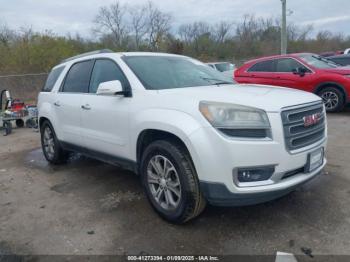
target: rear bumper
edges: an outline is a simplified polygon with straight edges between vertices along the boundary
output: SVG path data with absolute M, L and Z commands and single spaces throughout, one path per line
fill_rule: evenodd
M 200 184 L 201 190 L 203 194 L 206 199 L 211 205 L 218 206 L 245 206 L 258 204 L 273 200 L 281 197 L 293 191 L 297 188 L 321 174 L 323 170 L 318 170 L 315 174 L 311 174 L 309 178 L 300 183 L 287 188 L 273 191 L 262 192 L 256 193 L 234 193 L 230 192 L 226 186 L 222 183 L 218 183 L 201 181 Z

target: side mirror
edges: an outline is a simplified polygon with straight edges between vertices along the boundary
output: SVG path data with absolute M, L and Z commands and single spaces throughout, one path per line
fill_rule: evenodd
M 123 90 L 121 82 L 118 80 L 112 80 L 114 81 L 109 81 L 100 83 L 97 89 L 96 95 L 125 95 L 125 93 Z
M 303 67 L 299 67 L 297 68 L 292 70 L 293 74 L 297 74 L 302 77 L 305 76 L 305 75 L 307 71 L 307 69 Z
M 305 75 L 307 71 L 305 67 L 299 67 L 298 70 L 300 76 L 304 76 Z

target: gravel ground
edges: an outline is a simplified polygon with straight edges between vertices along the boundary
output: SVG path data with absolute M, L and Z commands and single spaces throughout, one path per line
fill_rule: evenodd
M 183 226 L 171 225 L 159 218 L 147 202 L 137 177 L 129 172 L 107 164 L 76 155 L 65 166 L 49 166 L 44 159 L 39 146 L 39 134 L 28 129 L 15 129 L 12 135 L 0 138 L 0 254 L 7 253 L 37 255 L 54 255 L 171 254 L 256 254 L 271 255 L 279 251 L 292 253 L 306 257 L 303 253 L 342 255 L 350 255 L 350 109 L 342 113 L 329 115 L 329 145 L 327 153 L 328 164 L 323 174 L 286 197 L 267 203 L 249 207 L 229 208 L 208 207 L 199 218 Z

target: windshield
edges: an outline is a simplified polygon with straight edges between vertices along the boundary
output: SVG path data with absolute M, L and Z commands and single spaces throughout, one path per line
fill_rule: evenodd
M 337 64 L 326 58 L 313 54 L 302 54 L 298 56 L 302 59 L 302 60 L 308 64 L 317 68 L 324 69 L 330 68 L 334 68 L 338 66 Z
M 219 72 L 196 60 L 187 57 L 173 56 L 125 56 L 123 59 L 147 89 L 155 90 L 204 86 L 226 84 L 232 84 L 234 83 L 233 79 L 223 75 Z
M 230 63 L 217 63 L 219 64 L 215 64 L 216 68 L 221 72 L 229 71 L 234 69 L 234 65 Z

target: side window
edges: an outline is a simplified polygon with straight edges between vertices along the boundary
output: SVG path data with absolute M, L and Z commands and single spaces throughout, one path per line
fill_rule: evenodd
M 79 62 L 73 65 L 70 69 L 66 77 L 62 91 L 63 92 L 72 92 L 87 93 L 89 85 L 91 72 L 93 65 L 94 60 L 89 60 L 87 61 Z
M 303 68 L 308 72 L 310 71 L 304 66 L 300 63 L 294 59 L 288 58 L 284 58 L 282 59 L 277 59 L 276 62 L 276 72 L 292 72 L 298 68 Z
M 267 60 L 269 61 L 265 61 L 259 62 L 255 64 L 247 70 L 249 71 L 247 72 L 275 72 L 274 65 L 274 60 Z
M 93 70 L 92 74 L 91 79 L 89 90 L 90 93 L 96 93 L 98 87 L 100 83 L 106 82 L 108 81 L 119 80 L 124 88 L 127 86 L 128 82 L 126 78 L 121 70 L 116 64 L 116 63 L 110 60 L 106 59 L 99 59 L 101 60 L 96 60 Z
M 61 67 L 56 68 L 51 71 L 48 76 L 45 84 L 42 90 L 44 92 L 50 92 L 53 88 L 58 78 L 61 74 L 65 66 L 61 66 Z

